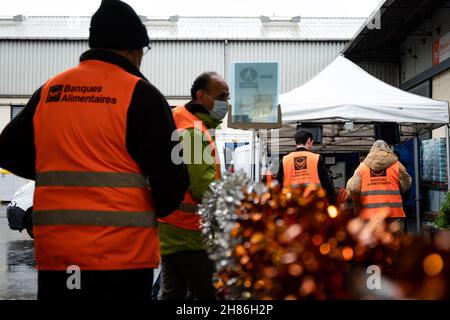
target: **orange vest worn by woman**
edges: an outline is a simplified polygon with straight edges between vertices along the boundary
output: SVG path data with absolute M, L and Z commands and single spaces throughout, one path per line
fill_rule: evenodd
M 195 200 L 192 196 L 189 190 L 188 190 L 185 195 L 184 199 L 179 209 L 175 211 L 168 216 L 167 217 L 158 219 L 159 222 L 164 223 L 168 223 L 180 228 L 189 230 L 200 231 L 200 217 L 197 213 L 199 201 Z M 214 141 L 209 132 L 208 129 L 200 119 L 187 110 L 185 106 L 180 106 L 173 109 L 173 115 L 177 128 L 183 130 L 181 129 L 201 128 L 202 133 L 209 143 L 211 153 L 215 159 L 216 174 L 215 178 L 220 180 L 220 164 Z
M 49 80 L 42 89 L 41 98 L 34 117 L 34 132 L 36 151 L 36 188 L 34 198 L 34 226 L 36 263 L 39 270 L 66 270 L 68 266 L 75 265 L 84 270 L 114 270 L 154 268 L 159 266 L 159 240 L 151 192 L 138 165 L 129 155 L 126 148 L 126 133 L 127 113 L 135 86 L 140 79 L 117 66 L 102 61 L 88 60 Z
M 312 184 L 320 186 L 320 181 L 318 173 L 318 166 L 320 155 L 311 152 L 305 151 L 297 151 L 289 154 L 283 158 L 284 183 L 283 186 L 286 187 L 301 185 Z
M 398 161 L 385 170 L 375 171 L 368 166 L 363 164 L 360 171 L 360 176 L 362 182 L 360 200 L 360 216 L 365 219 L 369 219 L 382 210 L 388 210 L 390 214 L 389 214 L 388 218 L 404 218 L 405 214 L 403 210 L 403 206 L 399 186 L 399 163 Z

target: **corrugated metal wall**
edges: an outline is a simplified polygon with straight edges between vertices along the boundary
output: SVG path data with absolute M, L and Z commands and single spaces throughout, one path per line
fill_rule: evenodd
M 196 76 L 205 71 L 215 71 L 224 76 L 224 42 L 203 42 L 170 41 L 166 42 L 155 42 L 151 43 L 152 48 L 150 52 L 145 55 L 142 64 L 142 72 L 148 79 L 168 97 L 189 96 L 190 87 Z
M 436 13 L 433 18 L 433 22 L 434 26 L 440 26 L 441 28 L 441 34 L 444 34 L 450 32 L 450 1 L 448 1 L 445 8 L 442 9 L 437 12 Z
M 360 62 L 362 63 L 358 63 L 360 67 L 372 75 L 381 80 L 393 86 L 398 87 L 400 83 L 399 80 L 399 68 L 397 64 L 391 63 L 366 62 Z
M 323 69 L 337 57 L 344 47 L 347 42 L 254 42 L 230 42 L 228 46 L 228 65 L 234 62 L 243 61 L 278 61 L 280 70 L 280 88 L 282 94 L 302 85 Z
M 161 41 L 152 43 L 152 50 L 144 57 L 142 67 L 143 74 L 168 97 L 184 97 L 189 96 L 190 85 L 195 77 L 203 71 L 215 71 L 227 77 L 230 64 L 236 61 L 280 61 L 280 72 L 281 94 L 303 84 L 319 72 L 339 55 L 346 42 L 257 42 L 253 41 L 237 42 L 230 42 L 226 45 L 224 41 Z M 0 41 L 0 95 L 7 96 L 22 95 L 29 96 L 50 77 L 68 68 L 77 65 L 80 54 L 87 49 L 87 42 L 83 41 Z
M 87 49 L 87 42 L 83 41 L 0 41 L 0 95 L 31 95 L 37 88 L 54 75 L 66 69 L 78 64 L 80 54 Z

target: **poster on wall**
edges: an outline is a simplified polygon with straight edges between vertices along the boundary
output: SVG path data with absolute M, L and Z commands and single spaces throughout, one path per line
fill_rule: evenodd
M 229 119 L 229 127 L 236 128 L 253 129 L 281 127 L 281 114 L 278 104 L 279 89 L 278 62 L 237 62 L 232 65 L 231 85 L 232 83 L 231 112 Z

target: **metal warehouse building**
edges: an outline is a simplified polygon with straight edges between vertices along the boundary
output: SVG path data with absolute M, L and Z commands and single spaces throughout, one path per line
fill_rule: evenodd
M 160 89 L 172 105 L 186 101 L 189 97 L 189 89 L 194 78 L 203 71 L 216 71 L 227 78 L 230 64 L 236 61 L 278 61 L 280 65 L 281 94 L 304 83 L 320 71 L 338 55 L 364 22 L 365 18 L 327 18 L 295 17 L 286 19 L 264 17 L 185 17 L 173 16 L 166 19 L 157 19 L 141 17 L 147 28 L 151 42 L 152 50 L 144 57 L 142 71 L 154 85 Z M 20 15 L 12 17 L 0 18 L 0 131 L 21 108 L 35 90 L 53 75 L 77 64 L 80 54 L 89 47 L 87 43 L 90 17 L 55 17 L 33 16 L 27 17 Z M 388 81 L 397 82 L 397 75 L 388 75 Z M 379 72 L 377 68 L 372 66 L 370 71 Z

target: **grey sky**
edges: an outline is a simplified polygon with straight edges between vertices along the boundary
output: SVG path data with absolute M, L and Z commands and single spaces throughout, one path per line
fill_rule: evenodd
M 153 16 L 167 16 L 171 15 L 190 16 L 257 16 L 262 15 L 275 16 L 334 16 L 338 17 L 347 16 L 368 17 L 378 5 L 381 0 L 253 0 L 164 0 L 160 1 L 140 0 L 126 0 L 140 15 Z M 99 6 L 101 0 L 0 0 L 0 16 L 21 14 L 28 15 L 91 15 Z

